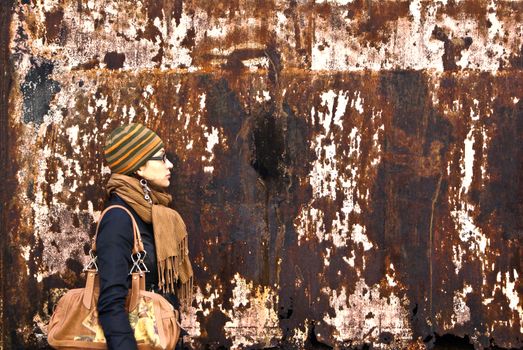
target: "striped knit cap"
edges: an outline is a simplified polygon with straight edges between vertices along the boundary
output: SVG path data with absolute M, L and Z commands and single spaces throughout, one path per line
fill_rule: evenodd
M 113 173 L 117 173 L 127 175 L 134 173 L 138 169 L 152 156 L 165 146 L 159 136 L 154 132 L 141 124 L 134 124 L 124 125 L 117 128 L 108 136 L 104 149 L 104 155 L 109 167 Z

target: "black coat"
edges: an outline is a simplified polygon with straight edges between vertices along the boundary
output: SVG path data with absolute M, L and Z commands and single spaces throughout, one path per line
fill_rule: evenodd
M 96 242 L 100 283 L 100 293 L 97 307 L 100 323 L 104 332 L 109 350 L 128 350 L 137 349 L 134 333 L 130 326 L 125 304 L 131 282 L 129 272 L 132 265 L 131 255 L 133 244 L 133 237 L 132 222 L 128 214 L 123 209 L 113 208 L 107 212 L 100 223 L 99 230 Z M 107 206 L 118 204 L 123 206 L 131 212 L 138 226 L 147 255 L 144 261 L 150 272 L 146 274 L 146 289 L 157 291 L 158 278 L 154 236 L 152 224 L 145 223 L 128 204 L 119 197 L 114 192 L 110 197 Z M 163 295 L 172 303 L 175 308 L 179 309 L 179 301 L 173 294 Z

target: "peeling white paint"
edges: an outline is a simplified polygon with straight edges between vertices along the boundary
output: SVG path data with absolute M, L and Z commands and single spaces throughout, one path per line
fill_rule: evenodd
M 298 233 L 298 245 L 301 245 L 300 241 L 305 238 L 308 237 L 308 233 L 313 233 L 317 237 L 320 242 L 323 241 L 325 235 L 324 230 L 323 217 L 324 215 L 322 211 L 313 207 L 307 208 L 302 209 L 294 224 L 296 232 Z
M 466 304 L 466 299 L 468 294 L 472 293 L 473 289 L 470 285 L 465 285 L 461 291 L 455 291 L 453 298 L 453 312 L 451 320 L 453 327 L 457 325 L 462 325 L 470 320 L 471 316 L 470 309 Z
M 271 100 L 271 96 L 269 91 L 265 90 L 260 90 L 262 91 L 258 91 L 258 92 L 255 96 L 255 100 L 259 103 L 261 103 L 266 102 Z
M 354 294 L 348 295 L 344 286 L 338 291 L 325 287 L 321 291 L 329 296 L 329 303 L 334 312 L 334 316 L 330 316 L 330 313 L 324 313 L 323 320 L 334 329 L 333 336 L 338 342 L 351 341 L 353 345 L 367 343 L 372 340 L 374 346 L 383 349 L 392 349 L 405 348 L 412 338 L 409 319 L 408 302 L 405 298 L 401 299 L 392 293 L 387 297 L 381 297 L 379 285 L 368 286 L 362 278 L 356 282 Z M 377 341 L 381 332 L 390 332 L 395 336 L 390 346 Z
M 79 130 L 79 126 L 77 125 L 75 126 L 73 126 L 66 129 L 66 134 L 68 135 L 69 141 L 72 146 L 77 145 L 78 139 Z M 79 152 L 78 148 L 75 152 L 75 153 L 79 153 Z
M 334 143 L 321 146 L 324 137 L 320 135 L 321 136 L 316 137 L 315 142 L 319 145 L 315 148 L 318 159 L 313 164 L 313 168 L 312 173 L 309 178 L 310 183 L 313 189 L 313 197 L 318 198 L 324 197 L 334 200 L 336 199 L 337 185 L 339 174 L 337 167 L 336 150 L 336 146 Z M 324 158 L 321 154 L 325 154 Z
M 205 173 L 210 173 L 211 175 L 214 171 L 214 166 L 204 166 L 203 170 L 204 170 Z
M 359 224 L 356 224 L 352 226 L 352 228 L 351 237 L 354 242 L 363 246 L 364 251 L 366 251 L 370 250 L 373 246 L 373 245 L 368 239 L 364 232 L 365 232 L 365 227 Z
M 482 128 L 481 132 L 482 134 L 483 141 L 483 145 L 482 150 L 485 158 L 488 153 L 488 145 L 490 144 L 491 140 L 485 128 Z M 486 181 L 489 177 L 487 170 L 488 162 L 484 161 L 482 161 L 482 163 L 480 167 L 482 180 Z
M 315 25 L 322 33 L 312 47 L 312 70 L 328 70 L 355 71 L 367 69 L 374 70 L 404 68 L 418 69 L 429 68 L 443 70 L 440 58 L 443 52 L 443 43 L 430 40 L 430 35 L 434 25 L 430 26 L 426 23 L 435 22 L 435 18 L 424 18 L 422 29 L 415 21 L 404 18 L 398 19 L 395 23 L 395 28 L 390 28 L 391 39 L 381 44 L 379 48 L 362 44 L 360 39 L 356 37 L 347 37 L 346 33 L 336 30 L 332 30 L 330 24 L 327 19 L 318 18 Z M 353 20 L 344 16 L 345 23 L 340 27 L 350 27 L 354 25 Z
M 331 130 L 331 124 L 338 125 L 342 131 L 342 118 L 345 112 L 348 101 L 346 94 L 340 91 L 337 95 L 333 90 L 321 94 L 322 101 L 321 105 L 327 108 L 327 112 L 315 111 L 314 106 L 311 111 L 311 117 L 314 123 L 318 123 L 322 126 L 324 131 L 315 137 L 311 147 L 315 151 L 317 158 L 313 164 L 313 170 L 309 176 L 309 180 L 313 190 L 313 198 L 327 197 L 336 200 L 337 182 L 340 173 L 337 168 L 336 149 L 336 144 L 334 141 L 335 128 Z M 334 113 L 334 100 L 338 96 L 338 105 Z M 324 144 L 330 139 L 330 144 Z
M 312 107 L 311 114 L 311 123 L 321 125 L 322 129 L 313 139 L 311 146 L 317 156 L 312 165 L 312 170 L 308 177 L 309 182 L 312 188 L 313 198 L 302 210 L 294 222 L 299 244 L 302 239 L 309 239 L 315 235 L 319 242 L 328 241 L 332 243 L 334 247 L 345 247 L 350 240 L 365 251 L 369 250 L 373 247 L 365 233 L 366 228 L 361 224 L 353 221 L 352 214 L 361 214 L 361 210 L 358 200 L 360 196 L 358 190 L 358 161 L 362 136 L 358 127 L 353 126 L 349 133 L 344 135 L 343 130 L 343 120 L 350 100 L 350 108 L 357 110 L 361 114 L 363 110 L 363 100 L 359 92 L 354 92 L 352 100 L 347 92 L 329 90 L 321 94 L 321 106 L 325 108 L 317 111 Z M 328 232 L 325 228 L 323 212 L 315 207 L 316 201 L 324 198 L 335 200 L 340 191 L 343 196 L 342 206 L 337 211 Z M 338 166 L 338 158 L 349 159 L 347 166 L 343 169 Z M 348 149 L 339 154 L 338 148 L 340 143 L 348 144 Z M 354 266 L 354 253 L 352 259 L 343 258 L 349 265 Z
M 455 224 L 455 228 L 461 242 L 466 247 L 466 251 L 461 245 L 454 246 L 452 258 L 455 268 L 456 276 L 463 266 L 463 257 L 471 254 L 481 260 L 483 279 L 485 279 L 485 273 L 489 263 L 485 259 L 490 241 L 482 231 L 474 222 L 474 216 L 476 211 L 476 207 L 470 203 L 467 194 L 468 194 L 473 181 L 479 181 L 482 186 L 488 178 L 485 156 L 488 154 L 488 148 L 491 141 L 487 129 L 483 124 L 482 120 L 489 117 L 491 109 L 487 107 L 483 110 L 480 109 L 480 102 L 476 99 L 472 99 L 472 106 L 469 114 L 470 118 L 471 126 L 464 141 L 462 155 L 460 161 L 461 178 L 458 196 L 458 202 L 453 204 L 455 208 L 451 210 L 451 216 Z M 476 140 L 476 134 L 481 131 L 481 137 L 482 157 L 478 158 L 474 149 Z M 475 162 L 480 162 L 481 175 L 479 179 L 474 179 L 474 166 Z M 453 106 L 456 111 L 462 109 L 463 105 L 462 101 L 454 101 Z M 450 175 L 450 167 L 448 171 Z
M 30 258 L 31 246 L 20 246 L 21 254 L 24 259 L 24 260 L 29 261 Z
M 523 307 L 520 305 L 521 299 L 517 290 L 517 283 L 519 280 L 519 276 L 515 268 L 513 271 L 514 277 L 512 281 L 509 270 L 504 273 L 499 271 L 496 276 L 496 283 L 491 291 L 491 297 L 487 297 L 487 295 L 482 295 L 482 304 L 487 306 L 492 304 L 497 293 L 501 292 L 507 299 L 509 308 L 514 312 L 518 314 L 519 320 L 523 319 Z M 496 326 L 509 327 L 513 327 L 513 318 L 506 320 L 493 320 L 490 329 L 491 333 L 495 328 Z M 492 305 L 491 307 L 498 307 L 503 311 L 503 306 Z M 523 332 L 523 324 L 520 323 L 520 332 Z
M 464 209 L 451 211 L 451 215 L 455 223 L 457 232 L 459 232 L 459 239 L 469 247 L 469 253 L 474 252 L 476 256 L 480 257 L 480 256 L 484 255 L 489 241 L 487 237 L 482 232 L 480 228 L 475 225 L 472 217 L 469 213 L 469 211 L 473 211 L 473 207 L 469 205 Z
M 197 28 L 194 24 L 194 17 L 184 12 L 183 12 L 178 26 L 173 20 L 171 23 L 171 34 L 167 37 L 167 41 L 174 49 L 166 51 L 164 66 L 169 65 L 176 67 L 194 67 L 193 65 L 191 53 L 190 49 L 181 44 L 186 37 L 188 32 L 193 26 Z M 204 32 L 200 32 L 196 34 L 199 38 L 204 35 Z
M 65 180 L 64 177 L 64 173 L 61 167 L 57 169 L 56 177 L 56 181 L 54 184 L 50 184 L 51 190 L 54 195 L 57 195 L 63 192 L 63 185 Z M 53 204 L 57 204 L 56 197 L 57 196 L 53 196 Z
M 101 171 L 102 175 L 106 175 L 111 174 L 111 170 L 108 166 L 104 164 L 101 169 Z
M 351 102 L 351 107 L 358 111 L 361 114 L 363 114 L 364 110 L 363 109 L 363 100 L 361 97 L 361 91 L 360 93 L 359 91 L 355 93 L 355 97 Z
M 32 49 L 38 57 L 62 57 L 58 68 L 73 67 L 91 60 L 104 52 L 116 51 L 125 54 L 124 69 L 155 68 L 156 64 L 152 59 L 162 47 L 163 55 L 160 70 L 180 67 L 192 71 L 202 69 L 192 63 L 191 50 L 183 41 L 191 30 L 196 46 L 212 41 L 218 43 L 208 49 L 210 53 L 224 56 L 213 60 L 216 65 L 234 50 L 246 48 L 265 49 L 253 35 L 261 24 L 260 18 L 253 18 L 242 7 L 242 22 L 238 23 L 234 16 L 215 18 L 202 7 L 184 9 L 178 22 L 168 16 L 148 18 L 143 3 L 125 0 L 114 3 L 97 0 L 88 2 L 90 10 L 82 14 L 80 22 L 77 17 L 77 7 L 71 3 L 50 6 L 59 6 L 64 10 L 64 24 L 68 29 L 68 34 L 64 41 L 59 43 L 44 41 L 42 35 L 31 38 Z M 346 6 L 353 0 L 318 0 L 317 3 L 329 2 L 333 12 L 343 23 L 333 27 L 331 17 L 316 16 L 313 36 L 311 69 L 316 70 L 338 70 L 343 71 L 393 69 L 434 69 L 442 72 L 443 42 L 432 38 L 432 30 L 436 25 L 448 29 L 450 38 L 473 37 L 471 48 L 462 51 L 462 57 L 457 63 L 461 68 L 497 71 L 500 61 L 506 61 L 519 51 L 521 28 L 516 15 L 498 17 L 498 6 L 494 0 L 489 3 L 487 17 L 490 24 L 487 33 L 483 35 L 484 19 L 472 19 L 465 16 L 449 16 L 441 11 L 446 1 L 424 2 L 417 0 L 409 3 L 409 16 L 399 18 L 384 24 L 383 32 L 391 34 L 378 45 L 369 45 L 357 35 L 348 33 L 345 28 L 356 27 L 362 19 L 356 19 L 346 15 Z M 273 15 L 267 19 L 275 28 L 279 45 L 285 48 L 284 52 L 295 52 L 297 47 L 292 22 L 278 6 Z M 34 13 L 37 26 L 44 28 L 45 14 L 50 5 L 46 1 L 29 6 L 20 5 L 25 11 Z M 245 34 L 245 39 L 230 47 L 220 46 L 232 32 L 239 29 Z M 138 33 L 144 33 L 150 19 L 161 34 L 152 39 L 138 38 Z M 248 66 L 253 70 L 261 64 L 246 61 Z M 300 61 L 300 57 L 289 57 L 293 60 Z M 98 37 L 96 41 L 88 40 L 94 36 Z M 32 32 L 26 28 L 26 32 L 32 37 Z M 101 59 L 100 67 L 106 66 Z
M 199 105 L 200 109 L 199 112 L 203 112 L 205 110 L 206 106 L 206 95 L 207 94 L 203 93 L 199 96 Z
M 142 95 L 144 98 L 145 100 L 154 94 L 154 87 L 150 84 L 148 84 L 144 89 Z
M 312 48 L 312 70 L 323 71 L 356 71 L 368 69 L 372 70 L 411 69 L 443 71 L 444 43 L 434 38 L 432 32 L 435 26 L 446 29 L 450 38 L 472 37 L 473 41 L 470 47 L 461 51 L 461 58 L 456 63 L 461 69 L 473 69 L 485 71 L 495 71 L 499 69 L 500 61 L 508 62 L 510 55 L 519 52 L 520 30 L 508 31 L 504 27 L 521 28 L 516 16 L 504 17 L 502 21 L 498 18 L 495 1 L 490 2 L 487 18 L 492 23 L 485 38 L 482 32 L 483 20 L 451 16 L 441 11 L 445 1 L 430 2 L 410 1 L 409 7 L 410 17 L 401 17 L 382 30 L 390 34 L 379 46 L 367 45 L 359 37 L 348 35 L 345 29 L 357 25 L 356 21 L 348 16 L 339 16 L 344 21 L 340 26 L 333 27 L 328 16 L 324 18 L 318 17 L 315 22 L 316 33 Z
M 394 266 L 391 262 L 389 265 L 389 267 L 386 276 L 385 275 L 388 285 L 391 287 L 395 287 L 397 286 L 396 277 Z
M 463 265 L 463 259 L 464 253 L 460 245 L 456 245 L 453 247 L 453 251 L 452 260 L 455 267 L 455 274 L 458 275 Z
M 197 312 L 203 312 L 204 297 L 201 290 L 200 286 L 195 286 L 194 295 L 194 302 L 197 306 L 189 306 L 182 315 L 181 325 L 190 335 L 189 339 L 195 338 L 201 336 L 201 327 L 200 323 L 197 318 Z
M 209 157 L 202 157 L 202 160 L 206 160 L 210 163 L 213 161 L 214 157 L 213 148 L 214 150 L 215 145 L 219 144 L 220 139 L 219 138 L 219 131 L 216 127 L 211 127 L 211 131 L 206 131 L 204 132 L 204 136 L 207 140 L 206 146 L 206 150 L 209 154 Z M 209 165 L 205 165 L 207 166 L 204 166 L 204 171 L 209 173 L 213 173 L 214 167 Z
M 234 307 L 230 310 L 226 310 L 226 314 L 231 320 L 227 322 L 224 327 L 225 334 L 232 341 L 232 345 L 231 349 L 239 349 L 251 346 L 255 344 L 259 345 L 263 345 L 267 347 L 274 346 L 274 342 L 279 340 L 282 335 L 278 317 L 275 310 L 278 303 L 278 298 L 277 293 L 268 287 L 254 287 L 253 282 L 248 282 L 237 273 L 231 282 L 235 285 L 231 302 Z
M 516 269 L 513 269 L 513 273 L 514 277 L 511 281 L 510 273 L 507 271 L 504 278 L 505 282 L 504 286 L 502 286 L 501 290 L 508 300 L 510 309 L 517 313 L 519 315 L 520 325 L 520 332 L 523 332 L 523 322 L 520 321 L 523 320 L 523 308 L 522 304 L 521 299 L 518 292 L 518 288 L 516 285 L 519 279 L 518 273 L 517 273 Z
M 187 130 L 188 130 L 188 128 L 191 118 L 191 114 L 189 113 L 185 113 L 185 120 L 184 129 Z
M 36 152 L 36 173 L 34 187 L 34 201 L 20 196 L 33 211 L 33 226 L 35 241 L 41 241 L 44 248 L 42 252 L 42 270 L 38 272 L 37 280 L 41 281 L 46 277 L 55 273 L 63 272 L 66 267 L 66 260 L 71 257 L 77 256 L 80 261 L 86 260 L 83 251 L 77 250 L 90 240 L 87 228 L 77 228 L 72 225 L 71 211 L 59 199 L 58 195 L 68 192 L 72 189 L 64 189 L 65 177 L 70 175 L 75 162 L 68 159 L 64 155 L 53 154 L 49 146 L 45 145 L 43 149 Z M 58 167 L 55 182 L 48 184 L 46 176 L 48 171 L 48 161 L 62 161 L 62 166 Z M 54 232 L 50 230 L 52 220 L 59 223 L 60 227 L 68 228 Z M 47 203 L 46 199 L 48 187 L 52 193 L 51 203 Z M 52 241 L 61 242 L 59 247 Z
M 326 253 L 324 257 L 324 266 L 329 266 L 330 264 L 331 250 L 330 248 L 326 248 Z
M 410 2 L 409 6 L 409 10 L 413 19 L 414 23 L 418 23 L 418 25 L 421 21 L 421 1 L 419 0 L 414 0 Z
M 319 124 L 321 124 L 325 131 L 325 135 L 329 133 L 334 111 L 334 104 L 336 96 L 344 94 L 340 90 L 339 94 L 332 90 L 327 91 L 321 94 L 321 106 L 327 107 L 327 113 L 318 112 L 318 120 Z M 310 116 L 314 117 L 313 115 Z
M 100 98 L 96 99 L 95 100 L 95 105 L 98 109 L 99 107 L 102 112 L 107 112 L 108 110 L 108 96 L 101 96 Z
M 48 215 L 49 213 L 48 208 L 44 201 L 44 194 L 41 188 L 42 184 L 46 183 L 47 160 L 51 155 L 51 150 L 48 145 L 45 145 L 43 149 L 39 151 L 36 159 L 37 173 L 35 184 L 35 188 L 34 195 L 35 199 L 31 202 L 31 206 L 34 212 L 34 219 L 35 235 L 38 240 L 39 233 L 41 229 L 47 229 L 48 225 Z
M 336 212 L 336 218 L 332 222 L 332 229 L 331 233 L 334 246 L 339 247 L 345 246 L 348 238 L 348 234 L 350 231 L 348 219 L 348 215 L 345 213 L 343 219 L 340 219 L 340 212 Z M 327 235 L 327 238 L 330 238 L 330 235 Z M 342 210 L 346 207 L 344 206 Z
M 474 137 L 474 128 L 471 128 L 464 143 L 464 155 L 463 160 L 460 165 L 462 172 L 463 176 L 462 185 L 461 189 L 464 194 L 468 193 L 470 186 L 472 182 L 473 173 L 474 157 L 475 152 L 473 148 L 474 142 L 475 142 Z
M 519 276 L 518 275 L 517 271 L 513 268 L 514 277 L 514 281 L 511 281 L 510 274 L 509 272 L 506 272 L 505 277 L 505 283 L 506 287 L 502 288 L 503 292 L 506 296 L 509 301 L 509 307 L 514 310 L 517 310 L 517 308 L 519 304 L 519 297 L 518 293 L 516 289 L 516 280 L 517 282 Z
M 206 34 L 208 37 L 215 38 L 225 37 L 227 33 L 227 29 L 226 20 L 224 19 L 219 19 L 218 25 L 214 26 L 212 26 L 206 29 Z
M 36 277 L 36 279 L 37 283 L 41 283 L 42 282 L 44 277 L 46 277 L 48 276 L 41 273 L 37 273 L 35 277 Z
M 355 266 L 355 256 L 353 252 L 352 253 L 352 254 L 350 258 L 348 258 L 344 256 L 342 259 L 350 266 L 354 268 Z
M 324 3 L 328 3 L 336 5 L 340 5 L 341 6 L 346 5 L 353 2 L 355 0 L 315 0 L 315 3 L 319 4 Z
M 499 60 L 503 54 L 504 47 L 503 46 L 503 40 L 506 34 L 502 24 L 499 20 L 497 16 L 497 10 L 496 1 L 491 0 L 487 8 L 487 18 L 489 22 L 488 31 L 488 37 L 492 42 L 489 46 L 489 52 L 495 56 L 495 58 Z
M 372 139 L 373 143 L 373 153 L 371 153 L 372 157 L 370 163 L 372 167 L 376 167 L 381 161 L 381 157 L 382 149 L 380 141 L 380 136 L 384 131 L 384 126 L 382 123 L 376 130 L 374 134 Z M 376 117 L 377 116 L 381 118 L 381 111 L 380 111 L 376 113 Z
M 304 330 L 302 331 L 301 327 L 295 328 L 293 330 L 292 343 L 294 343 L 298 348 L 299 349 L 304 349 L 305 347 L 305 343 L 307 339 L 309 332 L 309 330 L 308 319 L 305 319 L 304 324 Z
M 241 306 L 247 306 L 249 301 L 248 296 L 250 296 L 251 291 L 248 287 L 247 281 L 244 279 L 242 279 L 239 273 L 236 273 L 231 283 L 235 285 L 233 292 L 234 297 L 233 300 L 233 305 L 236 309 Z
M 269 59 L 266 57 L 260 57 L 258 58 L 254 58 L 250 59 L 242 60 L 242 64 L 247 67 L 248 67 L 249 71 L 254 73 L 255 72 L 259 69 L 265 69 L 269 68 Z
M 348 93 L 344 93 L 340 92 L 337 96 L 338 98 L 336 112 L 333 118 L 333 124 L 337 126 L 342 130 L 343 130 L 343 119 L 347 106 L 349 99 Z M 356 105 L 359 106 L 360 99 L 359 94 L 360 94 L 358 91 L 358 95 L 356 101 Z M 351 107 L 353 104 L 353 102 L 351 102 Z

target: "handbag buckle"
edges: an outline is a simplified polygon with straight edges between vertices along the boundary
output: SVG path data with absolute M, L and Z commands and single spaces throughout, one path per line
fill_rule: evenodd
M 129 272 L 129 276 L 130 274 L 140 272 L 138 273 L 147 272 L 145 273 L 150 272 L 146 265 L 145 266 L 144 260 L 148 252 L 144 251 L 143 252 L 139 252 L 136 254 L 131 254 L 131 259 L 133 263 L 133 264 Z
M 90 249 L 89 252 L 90 259 L 86 266 L 83 268 L 83 272 L 87 271 L 88 270 L 93 270 L 93 269 L 98 272 L 98 267 L 96 261 L 97 261 L 97 257 L 93 251 L 94 250 Z

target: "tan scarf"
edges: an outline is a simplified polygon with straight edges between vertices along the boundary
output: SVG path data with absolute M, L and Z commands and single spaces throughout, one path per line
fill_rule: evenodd
M 108 195 L 113 191 L 119 196 L 147 223 L 152 222 L 155 240 L 159 287 L 164 292 L 176 293 L 182 303 L 192 302 L 193 270 L 189 260 L 187 234 L 186 227 L 180 215 L 174 210 L 166 206 L 171 202 L 172 198 L 169 194 L 151 189 L 152 205 L 144 197 L 144 193 L 138 179 L 125 175 L 113 173 L 108 182 L 106 187 Z

